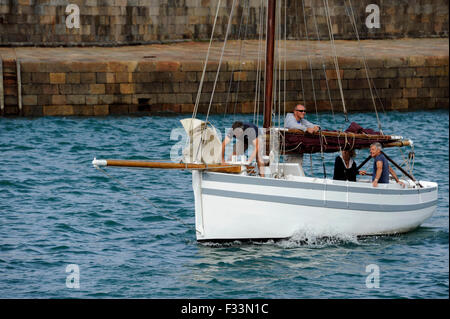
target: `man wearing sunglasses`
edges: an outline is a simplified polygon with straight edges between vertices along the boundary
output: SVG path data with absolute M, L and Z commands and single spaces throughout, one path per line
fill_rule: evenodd
M 306 113 L 306 109 L 303 105 L 299 104 L 294 108 L 293 113 L 289 113 L 286 115 L 285 122 L 285 128 L 290 129 L 299 129 L 306 132 L 311 133 L 313 133 L 319 131 L 319 126 L 313 124 L 307 120 L 305 118 Z
M 311 123 L 305 119 L 306 109 L 303 105 L 299 104 L 293 109 L 293 113 L 287 113 L 284 123 L 285 128 L 290 129 L 299 129 L 309 133 L 313 133 L 319 131 L 319 126 L 315 125 Z M 302 166 L 303 164 L 303 154 L 292 154 L 288 155 L 285 155 L 285 163 L 298 163 L 300 170 L 300 176 L 305 176 Z

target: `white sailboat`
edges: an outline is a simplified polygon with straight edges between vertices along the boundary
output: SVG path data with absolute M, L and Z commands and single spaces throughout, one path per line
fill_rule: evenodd
M 224 166 L 221 162 L 221 142 L 214 127 L 208 123 L 195 118 L 183 120 L 182 124 L 190 138 L 189 144 L 184 151 L 184 163 L 158 163 L 131 161 L 93 160 L 93 166 L 123 166 L 186 169 L 192 169 L 192 185 L 194 193 L 196 238 L 200 241 L 207 240 L 276 239 L 288 238 L 299 232 L 313 233 L 317 236 L 352 235 L 358 236 L 402 233 L 410 231 L 420 226 L 436 210 L 438 194 L 438 186 L 436 182 L 416 181 L 413 176 L 403 171 L 406 176 L 403 180 L 405 188 L 396 183 L 380 184 L 374 188 L 369 180 L 360 180 L 356 182 L 342 181 L 304 176 L 303 171 L 297 163 L 286 163 L 280 160 L 285 151 L 283 144 L 288 133 L 301 136 L 305 133 L 271 127 L 271 120 L 273 112 L 273 89 L 275 16 L 276 0 L 268 0 L 265 100 L 264 122 L 270 147 L 267 153 L 267 165 L 264 169 L 264 178 L 254 174 L 254 167 L 249 163 L 237 161 L 235 157 Z M 344 143 L 344 148 L 367 148 L 371 142 L 378 141 L 385 147 L 413 145 L 411 141 L 405 140 L 400 136 L 376 135 L 324 132 L 312 135 L 320 141 L 325 135 L 330 139 L 335 138 L 340 145 L 341 140 L 364 139 L 363 144 Z

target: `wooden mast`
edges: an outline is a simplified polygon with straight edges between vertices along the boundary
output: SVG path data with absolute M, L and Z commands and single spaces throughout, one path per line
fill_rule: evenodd
M 266 47 L 266 67 L 265 90 L 265 99 L 264 118 L 263 127 L 268 129 L 271 125 L 272 112 L 273 94 L 273 84 L 274 54 L 275 32 L 275 24 L 276 4 L 276 0 L 268 0 L 267 32 Z

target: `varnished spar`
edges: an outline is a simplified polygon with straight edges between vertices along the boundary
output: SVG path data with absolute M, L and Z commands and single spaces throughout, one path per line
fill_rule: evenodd
M 219 164 L 206 164 L 184 163 L 158 162 L 139 161 L 127 160 L 100 160 L 94 159 L 92 163 L 95 166 L 108 166 L 125 167 L 144 168 L 167 169 L 178 169 L 182 170 L 186 169 L 195 170 L 204 170 L 217 172 L 234 173 L 240 173 L 242 170 L 241 165 Z M 252 168 L 251 166 L 247 166 L 248 168 Z

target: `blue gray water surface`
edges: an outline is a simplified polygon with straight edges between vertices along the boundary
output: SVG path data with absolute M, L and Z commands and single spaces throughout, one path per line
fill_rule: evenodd
M 385 237 L 356 238 L 349 236 L 324 239 L 300 233 L 290 240 L 259 242 L 236 242 L 221 244 L 201 244 L 195 240 L 193 195 L 190 172 L 115 168 L 105 169 L 112 179 L 90 165 L 93 158 L 169 160 L 171 150 L 180 140 L 170 140 L 171 129 L 181 127 L 179 120 L 186 116 L 78 118 L 49 117 L 41 118 L 0 118 L 0 151 L 2 159 L 0 169 L 0 298 L 302 298 L 449 298 L 449 268 L 449 111 L 419 111 L 406 113 L 390 112 L 381 115 L 384 132 L 406 136 L 414 140 L 416 156 L 414 172 L 419 179 L 439 182 L 439 200 L 437 212 L 418 229 L 405 235 Z M 342 117 L 325 113 L 318 116 L 324 129 L 341 129 L 347 126 Z M 350 120 L 377 130 L 375 115 L 368 113 L 350 115 Z M 66 279 L 74 273 L 66 273 L 66 266 L 76 264 L 79 270 L 80 288 L 67 288 Z M 221 131 L 230 126 L 235 117 L 214 115 L 209 120 Z M 366 281 L 374 274 L 370 265 L 379 268 L 379 287 L 366 286 Z M 320 155 L 313 155 L 313 175 L 322 176 Z M 327 172 L 331 175 L 335 155 L 326 153 Z M 390 149 L 386 152 L 401 162 L 401 152 Z M 358 152 L 356 160 L 360 162 L 368 155 L 367 150 Z M 305 172 L 311 175 L 308 155 L 305 159 Z M 252 121 L 252 116 L 236 116 L 240 119 Z M 310 114 L 309 120 L 316 121 L 315 114 Z

